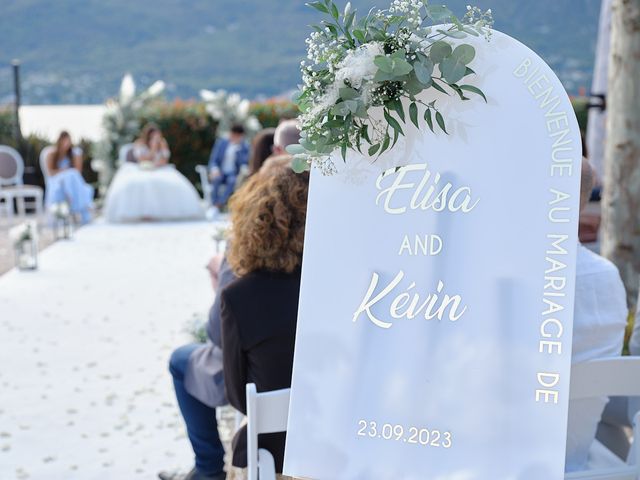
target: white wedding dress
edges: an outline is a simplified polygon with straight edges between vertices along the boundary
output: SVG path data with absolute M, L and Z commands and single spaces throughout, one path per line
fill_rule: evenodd
M 118 170 L 108 190 L 105 201 L 104 214 L 106 220 L 113 223 L 132 222 L 149 220 L 156 221 L 167 221 L 200 219 L 204 217 L 204 212 L 197 192 L 190 182 L 171 165 L 153 168 L 145 168 L 144 164 L 130 163 L 125 163 Z

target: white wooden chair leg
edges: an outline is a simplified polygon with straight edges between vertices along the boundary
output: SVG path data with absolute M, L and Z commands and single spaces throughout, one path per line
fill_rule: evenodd
M 16 198 L 17 208 L 18 214 L 20 218 L 24 217 L 26 214 L 26 207 L 25 198 L 22 196 L 17 196 Z
M 15 216 L 14 209 L 14 203 L 13 201 L 14 199 L 12 195 L 7 196 L 7 211 L 9 220 L 13 220 L 14 216 Z
M 35 208 L 37 216 L 40 217 L 43 215 L 43 196 L 41 192 L 39 192 L 36 196 L 35 198 L 36 204 Z
M 259 480 L 276 480 L 275 465 L 274 459 L 270 452 L 264 449 L 258 449 L 258 476 Z

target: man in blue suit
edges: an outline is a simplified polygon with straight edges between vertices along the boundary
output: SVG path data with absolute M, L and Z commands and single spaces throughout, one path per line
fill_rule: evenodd
M 249 146 L 245 139 L 245 129 L 240 125 L 234 125 L 231 129 L 228 137 L 217 140 L 212 150 L 208 164 L 209 174 L 209 178 L 212 184 L 212 203 L 215 207 L 220 208 L 226 204 L 228 199 L 234 191 L 236 184 L 237 178 L 242 168 L 248 166 L 249 152 Z

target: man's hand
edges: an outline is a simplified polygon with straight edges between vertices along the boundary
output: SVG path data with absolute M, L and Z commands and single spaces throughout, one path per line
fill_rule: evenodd
M 209 171 L 209 180 L 212 181 L 221 176 L 221 172 L 219 168 L 215 167 Z

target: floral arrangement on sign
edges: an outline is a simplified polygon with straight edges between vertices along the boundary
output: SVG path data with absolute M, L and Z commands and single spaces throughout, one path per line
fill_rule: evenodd
M 232 126 L 236 124 L 242 125 L 245 129 L 248 136 L 251 137 L 260 130 L 262 126 L 256 117 L 250 113 L 250 109 L 251 105 L 249 100 L 243 99 L 238 93 L 230 94 L 222 89 L 215 92 L 204 89 L 200 91 L 200 96 L 206 107 L 207 111 L 218 124 L 216 135 L 220 136 L 228 133 Z
M 464 102 L 471 95 L 478 95 L 486 101 L 484 93 L 475 86 L 464 83 L 465 78 L 476 73 L 468 66 L 475 57 L 475 47 L 460 41 L 470 35 L 490 38 L 493 21 L 491 10 L 483 11 L 470 5 L 464 18 L 459 19 L 444 5 L 429 5 L 428 0 L 394 0 L 388 10 L 372 10 L 360 20 L 348 2 L 342 14 L 332 0 L 322 0 L 307 4 L 329 17 L 314 27 L 314 31 L 307 40 L 307 59 L 301 63 L 303 85 L 295 100 L 302 113 L 300 117 L 302 134 L 300 144 L 289 147 L 288 151 L 294 155 L 293 168 L 299 172 L 316 165 L 325 174 L 334 174 L 336 169 L 329 155 L 339 149 L 345 162 L 348 148 L 363 152 L 363 146 L 369 156 L 378 156 L 394 146 L 403 133 L 403 126 L 409 119 L 418 129 L 422 118 L 432 132 L 437 128 L 447 133 L 446 122 L 436 102 L 424 102 L 416 97 L 425 90 L 432 89 L 445 94 L 456 95 Z M 382 121 L 376 121 L 371 117 L 372 109 L 382 109 Z

